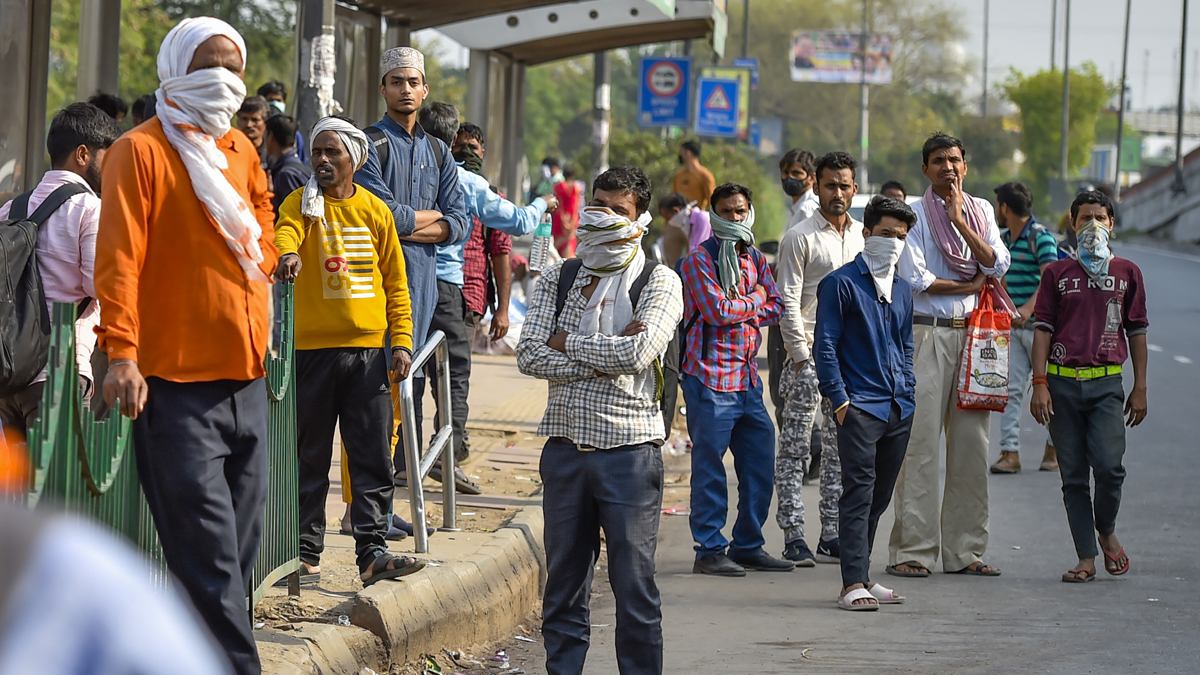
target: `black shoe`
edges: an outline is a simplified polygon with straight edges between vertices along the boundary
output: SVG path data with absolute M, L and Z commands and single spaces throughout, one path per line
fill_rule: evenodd
M 726 555 L 720 553 L 696 559 L 693 569 L 693 573 L 730 577 L 745 577 L 746 569 L 730 560 Z
M 783 557 L 787 560 L 792 561 L 796 567 L 815 567 L 816 561 L 812 553 L 803 539 L 798 539 L 786 543 L 783 553 Z
M 840 547 L 838 538 L 828 540 L 820 540 L 815 555 L 817 562 L 837 564 L 840 563 Z
M 748 570 L 775 572 L 788 572 L 793 570 L 795 566 L 794 562 L 774 558 L 760 550 L 757 554 L 743 558 L 730 558 L 734 562 Z

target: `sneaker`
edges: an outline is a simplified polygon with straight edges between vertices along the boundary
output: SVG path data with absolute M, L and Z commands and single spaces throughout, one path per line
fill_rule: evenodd
M 815 557 L 816 561 L 820 563 L 825 563 L 840 564 L 840 547 L 838 538 L 828 540 L 820 540 L 817 547 Z
M 696 558 L 693 569 L 693 573 L 730 577 L 746 577 L 746 569 L 734 562 L 722 553 Z
M 816 561 L 812 553 L 802 538 L 786 543 L 783 553 L 783 558 L 795 563 L 796 567 L 815 567 Z
M 730 557 L 730 560 L 748 570 L 772 572 L 787 572 L 792 570 L 796 566 L 791 561 L 775 559 L 763 551 L 760 550 L 757 554 L 745 557 Z

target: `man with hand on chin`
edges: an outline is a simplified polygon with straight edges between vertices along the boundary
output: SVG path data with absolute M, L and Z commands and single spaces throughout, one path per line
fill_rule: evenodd
M 1111 200 L 1099 191 L 1080 192 L 1070 208 L 1071 219 L 1078 238 L 1077 256 L 1050 264 L 1041 277 L 1034 317 L 1032 414 L 1039 423 L 1048 425 L 1056 447 L 1068 520 L 1079 562 L 1061 577 L 1067 583 L 1090 582 L 1096 575 L 1097 539 L 1104 556 L 1104 567 L 1111 576 L 1127 573 L 1131 563 L 1114 531 L 1126 472 L 1122 460 L 1127 445 L 1123 421 L 1130 427 L 1139 425 L 1147 415 L 1147 318 L 1145 288 L 1140 270 L 1133 262 L 1114 256 L 1108 246 L 1115 212 Z M 1131 356 L 1134 384 L 1127 399 L 1122 384 L 1122 363 Z M 1095 496 L 1090 495 L 1090 471 L 1094 475 Z
M 838 602 L 840 608 L 852 611 L 876 610 L 880 604 L 899 604 L 905 598 L 869 580 L 869 563 L 878 521 L 888 504 L 905 454 L 913 420 L 915 382 L 911 287 L 894 271 L 917 215 L 900 200 L 879 196 L 864 209 L 863 250 L 852 262 L 827 275 L 818 286 L 814 354 L 821 393 L 830 401 L 837 421 L 837 451 L 841 458 L 842 492 L 839 507 L 840 561 L 843 585 Z
M 276 242 L 281 254 L 278 276 L 282 280 L 296 279 L 295 323 L 300 517 L 300 556 L 305 575 L 319 575 L 319 560 L 324 548 L 325 510 L 334 431 L 340 426 L 353 496 L 350 512 L 360 578 L 365 586 L 418 571 L 425 564 L 413 558 L 388 554 L 386 540 L 393 493 L 391 446 L 393 412 L 389 384 L 406 378 L 411 367 L 412 325 L 404 262 L 390 209 L 381 199 L 354 184 L 352 175 L 365 163 L 369 140 L 349 119 L 328 116 L 314 125 L 310 150 L 314 173 L 303 190 L 294 191 L 281 205 Z M 385 336 L 390 344 L 390 354 L 385 352 Z
M 915 367 L 923 376 L 918 380 L 911 443 L 896 486 L 896 518 L 890 541 L 888 573 L 899 576 L 925 578 L 940 557 L 944 572 L 981 576 L 999 576 L 1000 570 L 981 562 L 988 543 L 988 453 L 990 412 L 958 409 L 957 387 L 959 361 L 967 338 L 966 321 L 975 309 L 986 278 L 999 280 L 1009 268 L 1010 255 L 1001 238 L 990 202 L 967 194 L 961 188 L 968 169 L 961 140 L 936 132 L 923 145 L 923 174 L 931 182 L 921 201 L 913 205 L 918 220 L 909 234 L 899 265 L 899 273 L 913 288 Z M 939 506 L 939 450 L 942 431 L 946 430 L 947 466 L 944 496 Z M 993 283 L 997 306 L 1015 310 L 1006 294 Z
M 101 309 L 100 346 L 111 360 L 102 391 L 109 406 L 120 399 L 120 412 L 134 420 L 133 436 L 139 479 L 156 526 L 168 568 L 179 581 L 239 675 L 257 675 L 261 670 L 245 599 L 261 540 L 268 480 L 267 405 L 264 359 L 267 354 L 269 279 L 276 267 L 271 196 L 255 147 L 244 134 L 229 127 L 244 98 L 245 41 L 229 24 L 209 16 L 182 20 L 166 35 L 158 55 L 157 114 L 113 143 L 103 164 L 102 204 L 96 247 L 95 288 Z
M 537 434 L 548 437 L 539 466 L 544 484 L 545 540 L 547 575 L 543 604 L 543 621 L 548 675 L 579 675 L 583 670 L 590 634 L 588 615 L 592 580 L 603 531 L 608 553 L 610 581 L 616 602 L 616 651 L 620 673 L 661 674 L 663 658 L 660 597 L 654 576 L 663 482 L 661 446 L 667 436 L 660 401 L 664 379 L 658 364 L 676 332 L 683 311 L 680 279 L 671 269 L 647 260 L 640 243 L 650 221 L 651 182 L 640 169 L 623 166 L 606 171 L 593 182 L 593 200 L 581 213 L 575 263 L 571 259 L 546 270 L 536 284 L 516 352 L 521 373 L 549 381 L 548 404 Z

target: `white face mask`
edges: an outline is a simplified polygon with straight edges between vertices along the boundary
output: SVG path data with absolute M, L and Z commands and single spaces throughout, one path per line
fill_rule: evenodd
M 890 303 L 895 269 L 905 245 L 905 241 L 897 238 L 878 236 L 867 236 L 864 242 L 863 257 L 870 271 L 877 290 L 880 296 Z
M 225 68 L 213 67 L 198 70 L 180 77 L 167 79 L 160 83 L 160 89 L 181 113 L 184 121 L 198 127 L 215 139 L 221 138 L 230 130 L 230 120 L 239 110 L 246 95 L 245 85 L 241 79 Z M 164 117 L 162 110 L 165 105 L 160 96 L 156 109 L 160 117 Z

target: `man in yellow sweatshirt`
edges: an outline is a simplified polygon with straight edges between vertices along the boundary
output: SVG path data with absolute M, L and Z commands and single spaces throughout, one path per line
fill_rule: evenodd
M 411 557 L 390 555 L 385 539 L 393 490 L 391 463 L 392 405 L 389 382 L 406 378 L 411 365 L 412 323 L 404 260 L 390 210 L 378 197 L 353 183 L 353 173 L 365 163 L 369 139 L 348 119 L 328 116 L 313 126 L 311 157 L 314 173 L 307 185 L 288 196 L 280 207 L 275 240 L 281 254 L 278 278 L 295 280 L 295 327 L 299 469 L 300 555 L 304 573 L 310 580 L 320 572 L 333 437 L 338 422 L 346 446 L 353 498 L 351 517 L 360 576 L 365 586 L 418 571 L 425 564 Z M 390 360 L 384 344 L 390 344 Z

